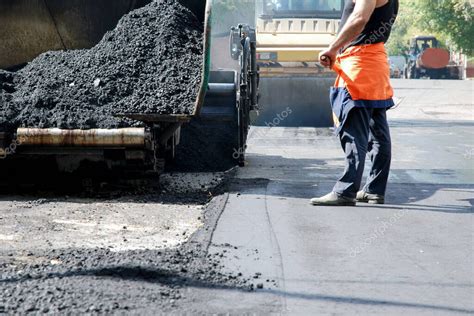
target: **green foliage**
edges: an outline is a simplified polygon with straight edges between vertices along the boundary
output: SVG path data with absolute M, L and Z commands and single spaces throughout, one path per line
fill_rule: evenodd
M 421 27 L 431 31 L 438 31 L 446 36 L 451 45 L 469 55 L 473 55 L 474 49 L 473 41 L 474 35 L 474 10 L 468 0 L 419 0 L 416 7 L 423 17 L 419 22 Z
M 413 1 L 405 0 L 401 0 L 400 6 L 400 10 L 399 15 L 396 22 L 393 27 L 392 33 L 390 39 L 387 44 L 387 48 L 389 55 L 393 56 L 400 55 L 405 55 L 408 49 L 408 42 L 410 38 L 414 36 L 417 32 L 413 24 L 414 19 L 415 21 L 415 16 L 413 8 Z
M 472 38 L 474 38 L 474 13 L 473 8 L 468 0 L 400 0 L 400 11 L 398 19 L 393 28 L 393 32 L 390 40 L 387 44 L 387 48 L 390 55 L 403 55 L 409 48 L 408 42 L 410 38 L 419 35 L 433 35 L 437 37 L 441 44 L 447 44 L 469 55 L 473 55 L 474 51 Z

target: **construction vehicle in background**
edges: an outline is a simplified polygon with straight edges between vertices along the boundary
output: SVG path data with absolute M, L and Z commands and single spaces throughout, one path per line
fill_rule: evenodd
M 158 115 L 137 113 L 125 116 L 144 123 L 142 128 L 79 130 L 45 129 L 34 127 L 18 128 L 14 133 L 0 132 L 0 148 L 8 148 L 15 143 L 14 152 L 0 161 L 3 172 L 10 172 L 10 165 L 20 162 L 22 174 L 38 173 L 43 166 L 40 161 L 47 161 L 67 171 L 78 170 L 89 162 L 101 162 L 104 169 L 143 171 L 156 175 L 163 171 L 166 163 L 176 159 L 186 162 L 186 155 L 192 152 L 194 161 L 190 165 L 209 170 L 216 165 L 216 160 L 226 160 L 236 164 L 244 165 L 247 132 L 249 128 L 249 110 L 256 107 L 258 86 L 255 46 L 255 33 L 251 28 L 241 25 L 233 29 L 234 39 L 232 46 L 233 58 L 240 60 L 240 71 L 210 71 L 210 38 L 212 1 L 178 0 L 186 6 L 204 23 L 204 53 L 202 65 L 202 78 L 198 84 L 200 88 L 195 100 L 195 109 L 193 115 Z M 0 0 L 0 69 L 14 69 L 20 67 L 45 51 L 89 48 L 95 45 L 107 31 L 113 29 L 122 16 L 134 9 L 148 4 L 152 0 L 66 0 L 18 0 L 14 1 Z
M 410 49 L 406 66 L 404 73 L 406 79 L 419 79 L 425 77 L 432 79 L 463 79 L 463 66 L 456 63 L 451 57 L 450 51 L 442 47 L 436 37 L 432 36 L 416 36 L 410 42 Z
M 257 2 L 256 18 L 257 60 L 260 70 L 261 83 L 260 96 L 260 110 L 257 124 L 272 126 L 281 113 L 291 109 L 291 114 L 284 118 L 277 120 L 279 126 L 296 126 L 325 127 L 333 125 L 332 114 L 329 99 L 329 88 L 334 84 L 335 74 L 331 71 L 321 66 L 319 62 L 319 53 L 328 47 L 337 34 L 344 4 L 344 0 L 262 0 Z

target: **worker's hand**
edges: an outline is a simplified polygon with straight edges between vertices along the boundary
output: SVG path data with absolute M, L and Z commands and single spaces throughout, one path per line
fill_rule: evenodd
M 322 51 L 319 56 L 320 63 L 325 67 L 330 68 L 332 68 L 336 60 L 337 52 L 338 51 L 331 49 L 327 49 L 329 50 Z

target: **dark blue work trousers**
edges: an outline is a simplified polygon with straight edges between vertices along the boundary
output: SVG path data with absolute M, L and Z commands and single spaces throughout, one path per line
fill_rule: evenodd
M 354 107 L 349 113 L 338 135 L 343 149 L 345 153 L 345 168 L 343 176 L 340 178 L 334 187 L 333 191 L 340 195 L 351 198 L 355 198 L 357 193 L 360 189 L 364 168 L 366 156 L 368 154 L 372 163 L 372 166 L 365 186 L 363 190 L 368 193 L 373 194 L 385 195 L 389 174 L 391 162 L 391 138 L 385 108 L 376 108 Z

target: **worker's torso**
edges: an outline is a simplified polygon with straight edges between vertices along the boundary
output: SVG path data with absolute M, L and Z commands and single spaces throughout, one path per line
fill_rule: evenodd
M 382 43 L 386 43 L 389 38 L 394 23 L 398 14 L 399 4 L 399 0 L 389 0 L 388 3 L 375 9 L 369 21 L 359 36 L 344 48 L 346 49 L 353 46 L 373 44 Z M 355 2 L 352 0 L 346 0 L 341 22 L 340 29 L 342 29 L 349 17 L 353 13 L 355 6 Z

